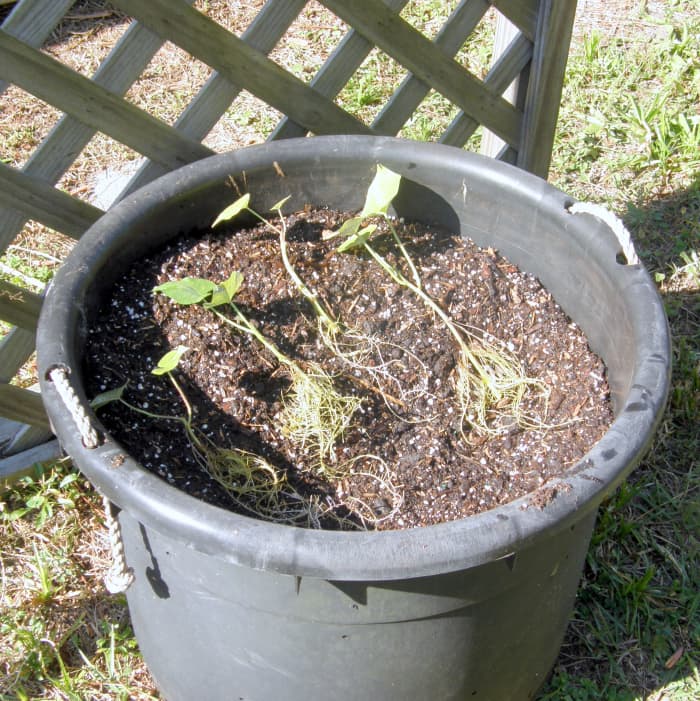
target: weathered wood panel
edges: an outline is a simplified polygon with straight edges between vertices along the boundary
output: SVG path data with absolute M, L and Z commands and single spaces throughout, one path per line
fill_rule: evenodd
M 334 98 L 348 82 L 374 47 L 375 46 L 355 30 L 351 30 L 345 37 L 310 82 L 311 86 L 327 97 Z M 278 139 L 305 136 L 307 132 L 302 125 L 296 124 L 286 116 L 271 135 L 270 139 Z M 407 0 L 385 0 L 388 7 L 397 12 L 407 4 Z
M 386 6 L 381 0 L 355 0 L 352 4 L 338 0 L 322 0 L 324 4 L 342 19 L 374 43 L 383 51 L 403 65 L 418 78 L 433 88 L 481 123 L 485 124 L 494 132 L 514 147 L 518 147 L 521 116 L 517 110 L 499 95 L 492 92 L 428 39 Z
M 199 140 L 205 137 L 239 94 L 242 89 L 216 71 L 209 79 L 190 103 L 175 124 L 175 128 L 190 137 Z M 271 51 L 304 7 L 308 0 L 269 0 L 241 37 L 252 47 L 267 54 Z M 130 181 L 125 189 L 120 195 L 119 199 L 166 172 L 166 169 L 148 160 Z
M 0 280 L 0 318 L 4 321 L 27 330 L 35 330 L 42 304 L 41 296 L 4 280 Z
M 31 474 L 35 466 L 40 466 L 46 463 L 53 462 L 61 456 L 61 450 L 57 440 L 53 440 L 38 445 L 23 453 L 0 460 L 0 491 L 5 490 L 25 475 Z
M 395 136 L 418 107 L 430 90 L 431 86 L 413 75 L 409 75 L 404 80 L 390 100 L 372 124 L 373 128 L 380 133 Z M 435 39 L 435 44 L 451 57 L 457 53 L 489 8 L 489 3 L 485 0 L 463 0 L 451 15 Z
M 0 30 L 0 75 L 93 128 L 100 131 L 169 168 L 173 169 L 212 154 L 211 150 L 181 133 L 87 78 L 73 71 L 56 60 L 26 45 Z
M 15 327 L 9 333 L 5 335 L 0 343 L 0 383 L 8 383 L 15 377 L 19 370 L 33 352 L 35 347 L 36 334 L 33 330 L 29 330 L 19 327 Z M 0 414 L 0 416 L 7 416 L 13 419 L 13 414 Z
M 114 4 L 138 19 L 163 38 L 172 41 L 192 55 L 210 65 L 233 83 L 239 85 L 316 134 L 351 133 L 370 133 L 369 128 L 350 115 L 332 101 L 311 88 L 258 51 L 204 15 L 191 8 L 181 0 L 151 0 L 148 4 L 137 0 L 114 0 Z
M 32 47 L 38 47 L 42 45 L 67 11 L 73 4 L 75 0 L 37 0 L 33 2 L 30 0 L 18 3 L 3 24 L 3 30 Z M 6 81 L 0 80 L 0 95 L 4 92 L 8 84 Z
M 141 74 L 162 44 L 161 40 L 140 24 L 134 23 L 127 30 L 94 74 L 93 81 L 116 95 L 123 95 Z M 24 174 L 50 184 L 55 184 L 69 168 L 96 132 L 96 129 L 84 124 L 70 115 L 64 115 L 52 131 L 33 153 L 23 169 Z M 27 219 L 22 213 L 12 209 L 0 210 L 0 251 L 4 250 L 21 230 Z
M 563 82 L 577 2 L 563 2 L 555 0 L 541 0 L 539 10 L 537 36 L 534 46 L 530 77 L 524 109 L 522 133 L 522 145 L 518 152 L 516 165 L 546 179 L 551 159 L 551 150 L 559 111 Z
M 541 0 L 491 0 L 492 4 L 505 16 L 514 24 L 515 24 L 526 37 L 534 42 L 537 30 L 538 7 Z M 559 0 L 560 4 L 575 4 L 577 0 Z
M 49 423 L 39 393 L 8 384 L 0 384 L 0 416 L 8 416 L 23 423 L 48 429 Z
M 494 64 L 485 77 L 485 83 L 492 86 L 495 91 L 502 93 L 521 72 L 526 67 L 532 56 L 532 43 L 522 35 L 518 35 Z M 462 146 L 480 125 L 477 121 L 462 112 L 453 121 L 440 139 L 441 143 L 456 146 Z
M 0 202 L 4 207 L 16 209 L 24 213 L 26 217 L 39 221 L 49 227 L 78 239 L 86 229 L 103 214 L 103 211 L 20 171 L 12 168 L 0 162 Z

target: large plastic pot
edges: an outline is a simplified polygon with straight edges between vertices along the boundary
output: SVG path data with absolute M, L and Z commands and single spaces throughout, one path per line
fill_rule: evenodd
M 533 698 L 554 663 L 569 619 L 598 505 L 638 463 L 660 418 L 667 393 L 670 355 L 666 321 L 656 289 L 643 267 L 620 262 L 620 246 L 608 227 L 592 216 L 568 213 L 569 198 L 540 179 L 506 165 L 448 147 L 381 138 L 347 136 L 276 142 L 202 160 L 158 179 L 112 209 L 86 233 L 55 278 L 45 300 L 37 338 L 43 398 L 61 444 L 99 491 L 119 506 L 126 557 L 136 576 L 127 597 L 137 638 L 146 661 L 165 697 L 171 701 L 205 699 L 290 701 L 316 699 L 423 701 L 430 699 L 523 700 Z M 542 281 L 573 320 L 579 324 L 607 365 L 616 415 L 610 430 L 555 486 L 557 496 L 542 510 L 529 505 L 528 498 L 456 522 L 396 532 L 322 532 L 266 523 L 207 505 L 169 486 L 127 456 L 91 412 L 84 391 L 81 362 L 84 331 L 102 293 L 133 260 L 180 233 L 208 225 L 233 195 L 230 177 L 252 194 L 252 206 L 260 212 L 290 193 L 288 209 L 310 203 L 348 209 L 359 208 L 377 163 L 385 164 L 405 177 L 396 207 L 401 216 L 445 224 L 499 251 Z M 67 368 L 78 400 L 105 438 L 99 447 L 88 450 L 47 373 L 54 367 Z

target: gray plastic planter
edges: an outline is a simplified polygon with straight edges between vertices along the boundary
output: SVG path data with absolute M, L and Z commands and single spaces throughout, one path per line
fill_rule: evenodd
M 120 521 L 128 561 L 136 576 L 127 598 L 141 650 L 165 697 L 171 701 L 416 700 L 470 699 L 500 701 L 532 699 L 555 661 L 568 622 L 598 506 L 635 466 L 649 444 L 665 403 L 669 372 L 669 339 L 661 301 L 645 269 L 619 261 L 620 246 L 608 227 L 590 215 L 568 213 L 569 198 L 546 183 L 517 169 L 448 147 L 372 137 L 323 137 L 277 142 L 203 160 L 158 179 L 114 208 L 88 231 L 59 272 L 46 297 L 37 337 L 43 399 L 61 443 L 96 487 L 121 508 Z M 122 448 L 107 434 L 87 406 L 81 374 L 82 333 L 102 293 L 129 262 L 181 232 L 208 225 L 234 195 L 226 180 L 231 176 L 252 194 L 252 206 L 261 211 L 291 193 L 290 208 L 310 203 L 348 209 L 359 208 L 378 161 L 406 177 L 396 207 L 401 216 L 450 225 L 482 244 L 490 245 L 542 280 L 607 363 L 617 419 L 601 441 L 560 481 L 556 498 L 542 510 L 527 506 L 527 498 L 457 522 L 398 532 L 341 533 L 305 530 L 261 522 L 209 506 L 169 486 L 128 457 L 121 463 Z M 53 367 L 67 367 L 75 392 L 104 439 L 99 448 L 87 449 L 47 373 Z

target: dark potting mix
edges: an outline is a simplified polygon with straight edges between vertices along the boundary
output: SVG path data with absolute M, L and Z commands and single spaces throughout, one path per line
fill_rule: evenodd
M 612 420 L 605 366 L 589 348 L 585 337 L 533 275 L 525 274 L 496 251 L 438 228 L 377 217 L 351 229 L 354 245 L 340 251 L 339 229 L 352 215 L 310 208 L 291 214 L 271 213 L 265 222 L 243 228 L 235 220 L 175 239 L 170 245 L 136 262 L 111 289 L 90 329 L 85 352 L 86 381 L 90 397 L 121 388 L 98 413 L 107 430 L 142 466 L 198 499 L 247 515 L 304 527 L 336 529 L 400 529 L 461 519 L 529 494 L 524 508 L 545 508 L 556 494 L 549 481 L 566 473 L 602 436 Z

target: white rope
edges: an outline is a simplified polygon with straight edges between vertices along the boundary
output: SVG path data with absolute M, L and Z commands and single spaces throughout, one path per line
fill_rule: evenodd
M 77 427 L 81 437 L 84 446 L 89 449 L 95 449 L 99 444 L 99 434 L 92 425 L 75 392 L 68 380 L 68 371 L 64 368 L 60 367 L 56 367 L 49 372 L 49 376 Z
M 113 594 L 123 593 L 130 587 L 134 580 L 133 570 L 127 566 L 124 552 L 124 548 L 115 507 L 107 497 L 103 497 L 106 524 L 108 528 L 112 559 L 112 563 L 103 581 L 108 591 Z
M 124 593 L 134 580 L 133 570 L 127 567 L 119 525 L 114 506 L 107 498 L 103 497 L 105 520 L 107 526 L 112 557 L 112 563 L 108 572 L 104 579 L 105 586 L 110 593 Z M 92 424 L 68 379 L 69 372 L 65 368 L 57 367 L 48 372 L 56 390 L 77 427 L 84 446 L 89 449 L 94 449 L 101 443 L 99 434 Z
M 606 224 L 612 230 L 621 246 L 628 265 L 636 265 L 640 263 L 629 232 L 622 221 L 615 215 L 607 209 L 599 205 L 585 202 L 576 202 L 568 208 L 569 213 L 574 214 L 589 214 L 595 216 Z

